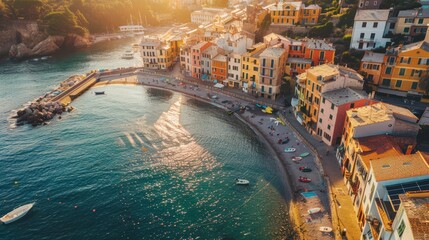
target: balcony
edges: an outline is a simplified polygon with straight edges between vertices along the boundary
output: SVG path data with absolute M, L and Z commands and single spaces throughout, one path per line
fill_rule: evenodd
M 385 207 L 390 205 L 385 205 L 383 201 L 381 199 L 377 198 L 375 198 L 376 206 L 381 220 L 386 231 L 393 231 L 392 226 L 393 220 L 390 219 L 389 216 L 390 215 L 388 211 L 390 210 Z M 393 213 L 393 209 L 391 209 L 392 211 Z
M 376 218 L 369 220 L 367 219 L 368 222 L 370 227 L 371 233 L 374 239 L 377 240 L 379 238 L 380 230 L 381 226 L 380 228 L 380 221 L 377 219 Z

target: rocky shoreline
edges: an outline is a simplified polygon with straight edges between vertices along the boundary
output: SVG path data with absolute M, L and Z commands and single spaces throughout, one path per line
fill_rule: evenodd
M 0 24 L 0 57 L 4 56 L 8 56 L 10 59 L 21 60 L 29 58 L 48 56 L 65 49 L 78 49 L 87 47 L 91 45 L 91 42 L 89 38 L 83 37 L 76 34 L 68 34 L 64 36 L 51 36 L 40 30 L 37 22 L 31 21 L 5 21 Z

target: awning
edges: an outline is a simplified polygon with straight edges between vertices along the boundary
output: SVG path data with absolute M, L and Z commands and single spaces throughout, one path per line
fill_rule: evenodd
M 224 85 L 220 83 L 217 83 L 213 86 L 216 88 L 222 89 L 224 86 Z
M 398 96 L 405 97 L 407 96 L 407 92 L 398 91 L 390 89 L 387 89 L 379 87 L 377 91 L 381 93 L 390 94 Z
M 203 80 L 205 80 L 209 77 L 205 74 L 203 74 L 201 78 Z
M 292 98 L 291 101 L 291 105 L 294 107 L 298 105 L 299 101 L 297 98 Z

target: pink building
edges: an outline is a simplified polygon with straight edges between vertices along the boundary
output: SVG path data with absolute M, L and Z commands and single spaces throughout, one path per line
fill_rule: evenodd
M 200 79 L 202 74 L 201 67 L 201 62 L 202 52 L 210 46 L 212 45 L 212 43 L 203 41 L 205 42 L 201 42 L 191 47 L 191 75 L 192 77 Z
M 350 88 L 343 88 L 335 90 L 322 93 L 320 108 L 318 116 L 319 118 L 317 124 L 317 135 L 321 136 L 323 141 L 328 145 L 336 145 L 340 144 L 344 126 L 344 122 L 346 117 L 346 111 L 350 109 L 367 105 L 371 102 L 367 99 L 364 92 L 359 90 L 355 90 Z

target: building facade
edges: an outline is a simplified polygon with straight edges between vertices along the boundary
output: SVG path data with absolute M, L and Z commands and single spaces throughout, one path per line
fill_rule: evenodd
M 364 10 L 358 9 L 355 16 L 351 41 L 350 48 L 361 50 L 369 50 L 374 49 L 380 47 L 386 47 L 387 44 L 390 43 L 390 38 L 385 37 L 388 28 L 387 24 L 390 14 L 390 10 Z
M 286 56 L 286 52 L 284 48 L 269 47 L 260 54 L 259 77 L 258 91 L 260 92 L 260 96 L 275 100 L 280 92 L 280 87 L 283 81 L 284 67 Z
M 298 24 L 302 25 L 317 24 L 321 11 L 321 7 L 315 4 L 307 6 L 301 2 L 290 2 L 281 0 L 279 3 L 271 4 L 268 8 L 271 18 L 271 24 L 278 25 L 298 25 Z

